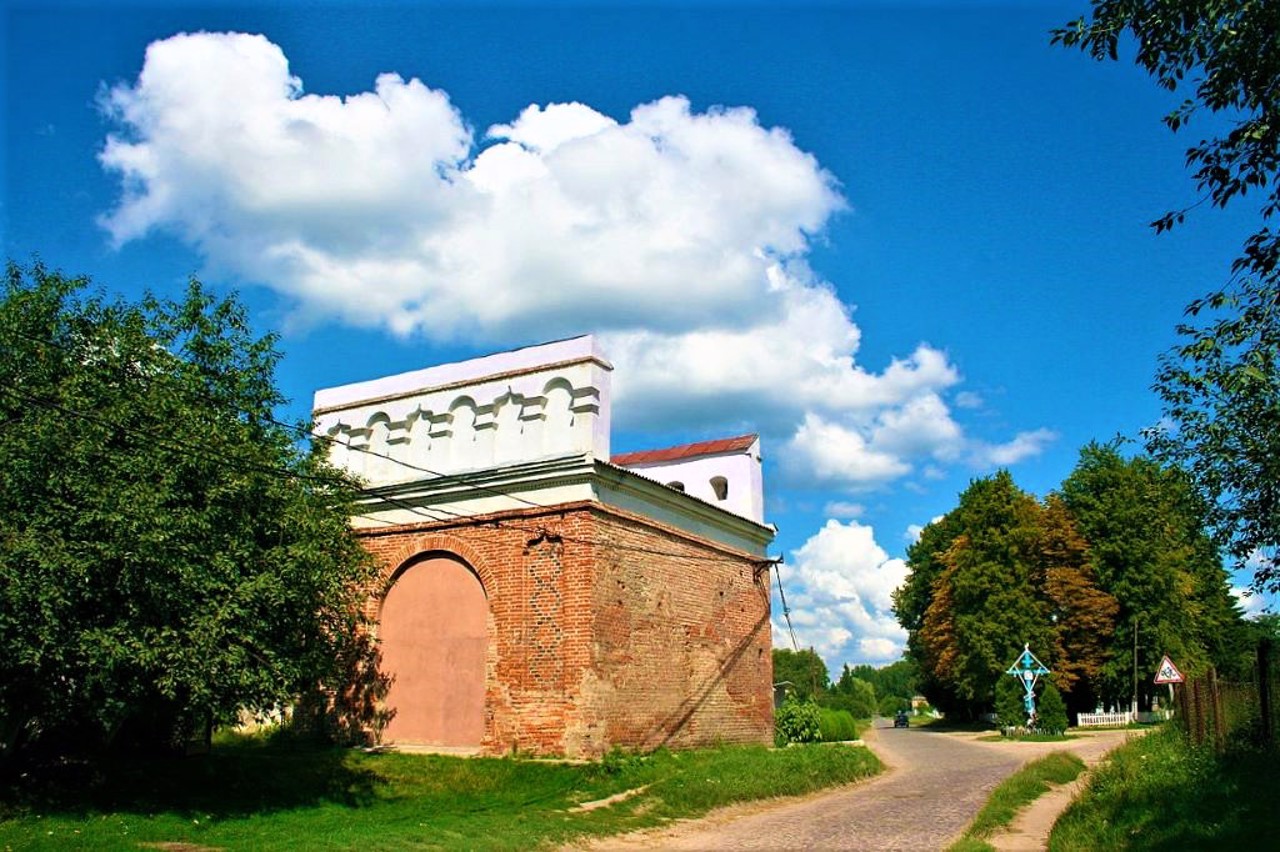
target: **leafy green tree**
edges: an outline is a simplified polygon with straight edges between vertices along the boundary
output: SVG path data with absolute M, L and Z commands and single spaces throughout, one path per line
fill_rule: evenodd
M 1055 681 L 1067 694 L 1074 712 L 1088 712 L 1096 706 L 1103 667 L 1115 652 L 1112 640 L 1119 605 L 1115 598 L 1099 586 L 1088 543 L 1081 534 L 1065 503 L 1056 495 L 1051 495 L 1045 502 L 1040 521 L 1041 535 L 1036 552 L 1039 568 L 1035 581 L 1050 606 L 1049 616 L 1053 624 L 1053 644 L 1046 658 L 1053 671 Z
M 827 693 L 829 685 L 829 677 L 825 663 L 813 648 L 797 651 L 775 648 L 772 653 L 775 683 L 789 682 L 792 686 L 791 693 L 801 699 L 808 700 L 816 700 Z
M 1058 688 L 1050 681 L 1045 681 L 1040 695 L 1037 701 L 1035 726 L 1042 732 L 1055 735 L 1061 735 L 1066 731 L 1069 722 L 1066 705 Z
M 925 693 L 935 705 L 973 717 L 987 708 L 997 679 L 1027 643 L 1043 650 L 1052 646 L 1053 628 L 1046 603 L 1036 588 L 1040 509 L 1034 498 L 1017 488 L 1007 470 L 973 482 L 961 496 L 956 515 L 964 529 L 936 559 L 943 569 L 933 583 L 933 597 L 909 648 L 919 655 L 920 668 L 932 675 L 934 694 Z
M 917 681 L 918 673 L 915 663 L 909 659 L 901 659 L 891 664 L 877 668 L 867 664 L 860 664 L 850 669 L 850 676 L 865 681 L 873 686 L 878 697 L 896 696 L 908 701 L 918 693 Z
M 876 714 L 877 708 L 876 692 L 874 686 L 868 681 L 855 677 L 849 667 L 845 664 L 840 678 L 832 687 L 827 703 L 830 706 L 846 710 L 856 718 L 869 719 Z
M 918 663 L 925 696 L 946 712 L 974 716 L 988 708 L 994 685 L 1027 642 L 1054 672 L 1080 708 L 1093 705 L 1103 665 L 1111 651 L 1110 635 L 1117 610 L 1116 600 L 1098 585 L 1087 544 L 1062 501 L 1052 497 L 1043 505 L 1017 487 L 1006 471 L 974 482 L 960 496 L 958 507 L 925 531 L 933 531 L 932 547 L 947 546 L 941 551 L 908 550 L 908 567 L 912 570 L 897 599 L 900 613 L 919 602 L 907 593 L 920 586 L 916 560 L 928 582 L 928 603 L 922 618 L 903 618 L 903 624 L 918 623 L 919 629 L 909 629 L 908 655 Z
M 1149 680 L 1163 654 L 1170 654 L 1186 671 L 1226 662 L 1238 645 L 1242 622 L 1214 544 L 1204 533 L 1200 502 L 1183 474 L 1144 457 L 1124 458 L 1115 446 L 1092 443 L 1083 448 L 1077 466 L 1061 486 L 1061 497 L 1090 545 L 1093 564 L 1100 585 L 1116 599 L 1119 605 L 1110 658 L 1102 667 L 1100 678 L 1103 697 L 1111 703 L 1124 704 L 1134 688 L 1133 657 L 1136 633 L 1139 700 L 1147 708 L 1153 691 Z
M 243 709 L 270 710 L 320 682 L 340 693 L 339 671 L 373 662 L 360 642 L 362 590 L 373 576 L 370 561 L 347 525 L 356 489 L 294 430 L 272 419 L 281 398 L 274 384 L 275 338 L 252 336 L 243 308 L 232 299 L 218 301 L 194 281 L 181 301 L 118 302 L 87 294 L 88 280 L 10 264 L 0 299 L 0 691 L 0 725 L 6 757 L 24 745 L 90 746 L 132 738 L 181 737 Z
M 1016 679 L 1010 676 L 1006 676 L 998 680 L 995 687 L 995 711 L 998 725 L 1003 728 L 1021 728 L 1027 725 L 1027 717 L 1024 701 L 1024 688 Z
M 1280 427 L 1280 315 L 1280 281 L 1249 279 L 1240 283 L 1235 293 L 1220 293 L 1193 305 L 1192 314 L 1208 308 L 1217 312 L 1217 319 L 1202 325 L 1181 324 L 1178 329 L 1184 343 L 1161 358 L 1155 388 L 1163 401 L 1166 419 L 1174 428 L 1156 427 L 1144 433 L 1148 449 L 1157 459 L 1186 469 L 1206 502 L 1206 520 L 1216 532 L 1216 538 L 1239 567 L 1254 566 L 1252 586 L 1256 591 L 1280 591 L 1280 566 L 1276 562 L 1280 540 Z
M 1186 312 L 1194 318 L 1207 309 L 1219 317 L 1198 327 L 1189 323 L 1178 328 L 1184 342 L 1163 356 L 1154 388 L 1163 400 L 1168 427 L 1147 432 L 1147 448 L 1157 459 L 1184 467 L 1209 505 L 1207 517 L 1219 541 L 1241 566 L 1254 565 L 1254 588 L 1280 590 L 1280 567 L 1276 563 L 1280 530 L 1280 431 L 1274 427 L 1280 414 L 1280 372 L 1277 368 L 1280 326 L 1280 235 L 1270 226 L 1280 209 L 1280 61 L 1276 35 L 1280 30 L 1280 4 L 1254 0 L 1093 0 L 1091 17 L 1078 19 L 1051 34 L 1054 42 L 1081 49 L 1098 60 L 1117 60 L 1122 47 L 1133 46 L 1134 61 L 1166 89 L 1189 94 L 1163 121 L 1176 132 L 1202 110 L 1230 117 L 1227 132 L 1204 138 L 1186 151 L 1201 197 L 1189 207 L 1166 214 L 1152 224 L 1159 233 L 1181 223 L 1189 209 L 1207 200 L 1219 208 L 1250 192 L 1262 194 L 1261 227 L 1245 241 L 1226 286 L 1191 304 Z

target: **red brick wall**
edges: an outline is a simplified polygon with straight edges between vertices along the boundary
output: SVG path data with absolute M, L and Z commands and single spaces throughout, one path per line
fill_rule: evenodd
M 490 642 L 486 665 L 486 750 L 596 756 L 615 745 L 632 748 L 679 747 L 728 742 L 772 742 L 773 715 L 768 583 L 755 577 L 755 558 L 645 519 L 589 502 L 476 517 L 458 522 L 407 526 L 365 531 L 363 542 L 384 566 L 384 584 L 370 596 L 370 615 L 376 617 L 382 593 L 399 568 L 423 552 L 444 551 L 464 558 L 478 573 L 488 597 Z

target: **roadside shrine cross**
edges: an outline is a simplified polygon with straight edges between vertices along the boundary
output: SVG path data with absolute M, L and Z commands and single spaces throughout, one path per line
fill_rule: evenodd
M 1024 644 L 1024 650 L 1015 663 L 1005 673 L 1017 677 L 1024 688 L 1024 705 L 1028 718 L 1028 725 L 1032 723 L 1035 717 L 1035 704 L 1034 689 L 1039 677 L 1051 673 L 1029 650 L 1029 644 Z

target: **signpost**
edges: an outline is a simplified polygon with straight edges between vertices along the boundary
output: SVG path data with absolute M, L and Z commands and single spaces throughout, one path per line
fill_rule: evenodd
M 1181 672 L 1174 664 L 1166 654 L 1162 659 L 1160 666 L 1154 679 L 1154 684 L 1166 684 L 1183 683 L 1185 679 Z
M 1171 709 L 1174 702 L 1174 684 L 1185 682 L 1184 676 L 1166 654 L 1162 659 L 1153 682 L 1157 684 L 1168 684 Z

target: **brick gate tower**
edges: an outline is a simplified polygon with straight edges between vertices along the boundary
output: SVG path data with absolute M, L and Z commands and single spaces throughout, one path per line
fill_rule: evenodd
M 320 391 L 313 406 L 317 432 L 332 439 L 332 461 L 365 481 L 369 495 L 351 522 L 384 569 L 370 601 L 386 672 L 395 678 L 386 702 L 395 713 L 384 734 L 392 742 L 595 757 L 615 746 L 645 749 L 729 742 L 771 743 L 773 731 L 770 606 L 766 551 L 775 531 L 764 523 L 759 440 L 746 436 L 610 457 L 610 365 L 589 335 Z

